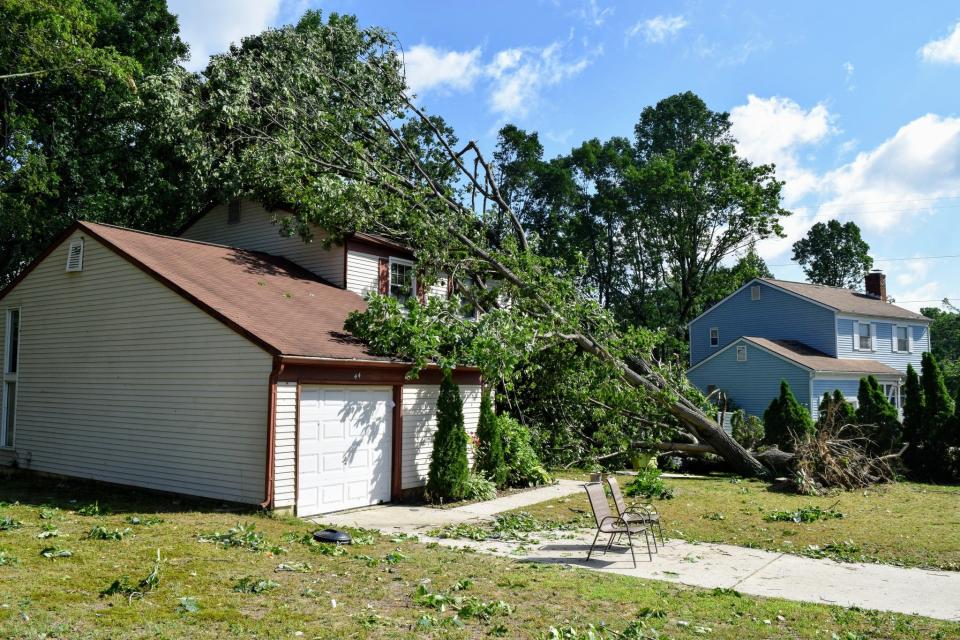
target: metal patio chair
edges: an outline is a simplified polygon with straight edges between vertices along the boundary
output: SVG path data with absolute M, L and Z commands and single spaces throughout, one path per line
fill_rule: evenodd
M 619 516 L 628 522 L 644 524 L 649 527 L 654 541 L 655 552 L 658 551 L 656 533 L 659 533 L 661 544 L 665 544 L 661 523 L 661 517 L 655 506 L 648 504 L 633 503 L 628 506 L 616 478 L 612 476 L 607 476 L 606 480 L 609 487 Z
M 601 482 L 592 482 L 584 485 L 595 518 L 597 529 L 596 533 L 587 556 L 587 561 L 589 561 L 601 533 L 611 535 L 604 549 L 604 554 L 613 544 L 615 538 L 626 534 L 634 567 L 637 567 L 633 544 L 633 537 L 642 533 L 645 539 L 649 561 L 653 561 L 647 525 L 638 522 L 630 523 L 620 517 L 612 514 Z

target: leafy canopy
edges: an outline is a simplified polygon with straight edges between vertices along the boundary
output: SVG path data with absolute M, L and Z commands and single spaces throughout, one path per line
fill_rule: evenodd
M 93 2 L 78 0 L 0 0 L 0 61 L 0 145 L 0 283 L 9 280 L 73 220 L 84 218 L 157 231 L 172 231 L 180 217 L 196 206 L 199 170 L 191 163 L 195 155 L 186 151 L 181 128 L 176 121 L 176 104 L 158 100 L 154 87 L 160 76 L 185 74 L 176 64 L 188 50 L 179 38 L 177 24 L 163 0 L 104 0 Z
M 842 224 L 835 219 L 826 223 L 818 222 L 809 230 L 806 236 L 793 245 L 793 259 L 801 265 L 808 280 L 812 283 L 835 287 L 862 289 L 864 275 L 869 272 L 873 265 L 873 260 L 869 253 L 869 245 L 862 239 L 859 227 L 853 221 Z

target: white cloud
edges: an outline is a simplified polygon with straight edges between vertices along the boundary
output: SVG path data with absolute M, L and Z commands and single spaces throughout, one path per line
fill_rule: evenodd
M 844 72 L 845 79 L 844 80 L 845 85 L 849 91 L 853 91 L 855 87 L 853 83 L 853 78 L 855 70 L 854 65 L 848 61 L 842 64 L 842 68 Z
M 424 44 L 414 46 L 404 57 L 407 85 L 416 93 L 420 95 L 432 89 L 446 89 L 465 90 L 470 89 L 482 71 L 480 60 L 481 51 L 479 47 L 468 51 L 445 51 Z
M 786 181 L 784 197 L 788 205 L 794 203 L 818 186 L 818 176 L 812 171 L 803 167 L 800 160 L 800 152 L 803 147 L 821 142 L 837 132 L 834 122 L 835 118 L 821 102 L 809 109 L 805 109 L 791 99 L 777 96 L 762 98 L 750 94 L 746 104 L 733 108 L 730 113 L 733 135 L 738 141 L 738 152 L 755 163 L 775 164 L 778 178 Z
M 930 280 L 930 261 L 921 259 L 914 259 L 897 262 L 895 274 L 888 278 L 888 290 L 891 296 L 897 300 L 900 305 L 917 312 L 923 307 L 940 306 L 936 303 L 945 298 L 941 282 L 934 280 Z
M 209 56 L 226 51 L 231 43 L 238 43 L 245 36 L 259 33 L 272 24 L 279 12 L 281 0 L 169 0 L 168 4 L 170 12 L 177 15 L 181 31 L 181 38 L 190 45 L 191 56 L 187 68 L 194 70 L 203 69 L 207 64 Z
M 903 126 L 891 137 L 872 150 L 860 153 L 849 163 L 825 174 L 819 189 L 830 197 L 820 206 L 820 215 L 830 217 L 844 216 L 855 220 L 865 228 L 880 232 L 893 228 L 906 217 L 930 212 L 934 209 L 937 199 L 959 197 L 960 191 L 960 119 L 927 114 Z
M 540 93 L 544 88 L 556 85 L 584 70 L 591 62 L 590 56 L 567 60 L 563 58 L 563 44 L 556 42 L 544 48 L 517 48 L 498 52 L 487 69 L 487 73 L 492 79 L 490 98 L 490 106 L 494 112 L 506 117 L 526 115 L 538 102 Z
M 606 19 L 608 17 L 614 13 L 614 7 L 610 6 L 604 7 L 600 7 L 597 0 L 589 0 L 580 11 L 580 17 L 592 26 L 602 26 Z
M 951 33 L 942 39 L 930 41 L 921 48 L 918 53 L 924 61 L 937 63 L 956 64 L 960 64 L 960 21 L 954 27 Z
M 648 43 L 662 43 L 677 36 L 678 33 L 689 24 L 683 16 L 669 16 L 659 15 L 651 19 L 639 21 L 627 31 L 627 38 L 629 39 L 642 34 Z
M 582 72 L 602 50 L 598 48 L 578 57 L 565 56 L 566 43 L 558 41 L 543 47 L 514 47 L 495 52 L 485 61 L 481 47 L 463 51 L 442 50 L 425 44 L 414 46 L 405 56 L 407 84 L 420 96 L 429 91 L 472 91 L 480 84 L 488 94 L 490 110 L 501 117 L 519 117 L 525 115 L 538 104 L 542 91 Z

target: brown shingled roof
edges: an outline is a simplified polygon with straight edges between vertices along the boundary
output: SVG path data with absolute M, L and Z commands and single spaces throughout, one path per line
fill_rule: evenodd
M 883 363 L 868 359 L 841 359 L 832 357 L 827 354 L 812 348 L 800 342 L 791 340 L 774 340 L 758 337 L 746 337 L 742 338 L 776 354 L 813 370 L 829 372 L 895 375 L 902 375 L 901 372 Z
M 849 289 L 839 288 L 813 284 L 767 278 L 761 278 L 762 281 L 835 309 L 841 312 L 879 317 L 930 321 L 925 316 L 884 301 L 870 295 Z
M 286 259 L 264 253 L 152 234 L 101 224 L 79 222 L 78 228 L 88 233 L 108 247 L 273 354 L 350 360 L 372 360 L 388 362 L 392 359 L 371 355 L 362 343 L 345 333 L 343 326 L 348 313 L 366 308 L 366 302 L 357 294 L 326 283 L 315 275 Z

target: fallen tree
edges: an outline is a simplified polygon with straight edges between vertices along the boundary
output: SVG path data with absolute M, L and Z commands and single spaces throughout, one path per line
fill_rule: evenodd
M 430 360 L 449 367 L 472 357 L 488 377 L 509 388 L 526 352 L 562 340 L 606 366 L 625 394 L 641 394 L 666 412 L 704 447 L 708 447 L 744 476 L 766 476 L 769 470 L 722 429 L 678 381 L 669 379 L 647 354 L 628 351 L 629 341 L 605 312 L 557 265 L 538 256 L 532 239 L 498 186 L 492 165 L 474 141 L 459 145 L 451 130 L 417 106 L 407 92 L 399 50 L 388 33 L 378 29 L 358 29 L 355 19 L 332 15 L 327 25 L 310 11 L 297 26 L 268 31 L 213 59 L 202 83 L 174 83 L 175 91 L 193 91 L 199 104 L 196 120 L 216 155 L 211 171 L 231 187 L 230 195 L 251 195 L 267 203 L 291 207 L 298 219 L 288 231 L 311 240 L 315 225 L 326 230 L 325 242 L 336 241 L 357 230 L 382 234 L 417 249 L 421 281 L 446 277 L 463 298 L 486 311 L 476 329 L 461 326 L 450 307 L 425 305 L 416 334 L 405 333 L 401 323 L 414 323 L 397 305 L 371 303 L 371 311 L 349 327 L 377 351 L 412 359 L 418 368 Z M 760 197 L 744 199 L 752 209 L 732 199 L 710 214 L 715 222 L 762 215 Z M 462 344 L 467 335 L 475 344 Z

